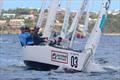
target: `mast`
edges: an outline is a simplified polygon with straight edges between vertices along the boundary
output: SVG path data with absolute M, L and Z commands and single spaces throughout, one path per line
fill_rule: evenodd
M 102 4 L 101 9 L 99 13 L 100 13 L 97 21 L 90 35 L 90 37 L 89 37 L 85 47 L 85 51 L 89 50 L 91 52 L 90 55 L 93 55 L 95 52 L 98 44 L 100 40 L 101 34 L 103 30 L 105 21 L 107 17 L 107 12 L 109 8 L 110 2 L 111 4 L 110 0 L 102 0 Z
M 82 15 L 84 10 L 85 10 L 86 6 L 87 5 L 89 0 L 83 0 L 82 3 L 82 5 L 81 5 L 79 10 L 74 19 L 70 29 L 68 32 L 68 34 L 72 33 L 72 39 L 71 39 L 69 47 L 72 48 L 73 43 L 74 39 L 74 36 L 79 22 L 79 18 L 80 19 Z
M 47 0 L 42 0 L 42 3 L 40 11 L 38 20 L 36 26 L 37 27 L 39 27 L 39 29 L 42 25 L 44 18 L 44 16 L 45 12 L 44 14 L 45 8 L 45 7 Z
M 50 9 L 48 15 L 48 17 L 46 25 L 43 33 L 43 37 L 47 37 L 49 39 L 51 35 L 52 30 L 54 25 L 55 20 L 57 11 L 59 6 L 59 0 L 51 0 L 50 6 L 51 4 Z
M 60 36 L 61 37 L 64 39 L 65 39 L 67 30 L 69 25 L 70 10 L 71 2 L 73 0 L 68 0 L 67 2 L 66 0 L 66 4 L 65 15 L 64 20 L 61 31 Z

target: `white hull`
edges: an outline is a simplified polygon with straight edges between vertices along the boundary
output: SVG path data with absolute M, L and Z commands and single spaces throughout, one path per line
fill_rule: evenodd
M 24 57 L 24 61 L 26 64 L 27 65 L 32 68 L 37 68 L 43 70 L 41 69 L 46 70 L 57 69 L 58 67 L 62 67 L 75 70 L 82 71 L 86 64 L 86 61 L 88 61 L 88 54 L 84 53 L 76 52 L 75 51 L 62 49 L 49 46 L 45 45 L 47 46 L 27 46 L 23 48 L 24 54 L 23 59 Z M 38 63 L 42 64 L 40 65 L 39 66 L 34 63 Z M 29 64 L 29 63 L 26 62 L 33 62 Z M 54 68 L 55 67 L 57 68 Z

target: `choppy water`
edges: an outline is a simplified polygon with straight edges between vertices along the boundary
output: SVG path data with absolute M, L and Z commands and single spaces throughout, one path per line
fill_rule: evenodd
M 22 54 L 21 50 L 22 48 L 19 43 L 17 36 L 18 35 L 1 35 L 0 38 L 2 38 L 0 41 L 0 80 L 120 80 L 120 36 L 102 36 L 100 43 L 98 47 L 95 55 L 93 61 L 88 67 L 86 71 L 87 72 L 70 73 L 51 71 L 39 71 L 31 70 L 27 69 L 23 62 L 22 58 Z

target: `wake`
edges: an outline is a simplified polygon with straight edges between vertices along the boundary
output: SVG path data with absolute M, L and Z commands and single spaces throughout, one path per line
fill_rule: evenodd
M 103 73 L 116 72 L 120 72 L 120 67 L 117 67 L 108 65 L 104 65 L 91 62 L 90 62 L 86 68 L 85 70 L 81 71 L 72 70 L 72 69 L 65 67 L 60 67 L 56 70 L 52 70 L 52 72 L 59 73 L 72 73 L 83 72 L 90 73 L 92 72 L 95 73 L 93 72 L 98 73 Z

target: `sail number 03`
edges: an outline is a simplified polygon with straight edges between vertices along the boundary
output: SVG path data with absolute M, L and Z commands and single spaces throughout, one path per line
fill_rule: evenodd
M 76 56 L 71 56 L 71 67 L 77 68 L 78 66 L 78 57 Z

